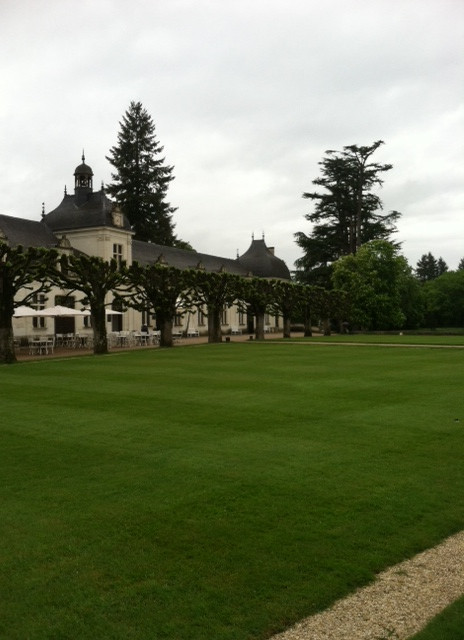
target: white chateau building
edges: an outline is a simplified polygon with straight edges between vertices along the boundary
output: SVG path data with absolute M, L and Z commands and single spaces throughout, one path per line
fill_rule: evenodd
M 74 171 L 74 194 L 68 194 L 66 188 L 61 204 L 46 214 L 44 210 L 41 221 L 33 221 L 0 214 L 0 239 L 12 246 L 57 248 L 66 251 L 77 251 L 109 260 L 125 261 L 129 266 L 134 260 L 143 265 L 161 263 L 183 269 L 200 268 L 210 272 L 227 272 L 245 277 L 252 276 L 290 280 L 290 273 L 285 263 L 274 255 L 273 249 L 266 246 L 264 239 L 257 240 L 253 239 L 248 250 L 236 259 L 231 259 L 135 240 L 130 224 L 123 212 L 106 196 L 103 187 L 98 191 L 93 191 L 93 172 L 82 155 L 82 163 Z M 91 334 L 88 317 L 38 317 L 31 318 L 13 318 L 15 336 L 50 335 L 68 333 Z M 139 331 L 143 324 L 156 329 L 156 318 L 130 309 L 120 315 L 107 313 L 108 331 Z M 82 294 L 55 289 L 46 295 L 37 294 L 32 306 L 39 310 L 57 304 L 82 309 Z M 224 309 L 222 320 L 222 331 L 225 335 L 233 329 L 245 332 L 253 330 L 252 320 L 236 308 Z M 176 327 L 179 332 L 207 333 L 207 319 L 201 309 L 176 319 Z M 265 319 L 268 325 L 274 327 L 279 320 L 273 317 Z M 111 299 L 106 301 L 110 311 L 112 303 Z

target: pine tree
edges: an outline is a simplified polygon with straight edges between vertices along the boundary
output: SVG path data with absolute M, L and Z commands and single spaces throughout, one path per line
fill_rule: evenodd
M 437 261 L 437 277 L 443 274 L 448 271 L 448 266 L 442 257 L 439 257 Z
M 437 262 L 435 258 L 431 252 L 427 254 L 423 254 L 418 262 L 417 261 L 415 272 L 417 277 L 421 282 L 425 282 L 433 279 L 437 277 Z
M 418 262 L 417 261 L 415 272 L 418 279 L 422 282 L 426 282 L 435 279 L 447 271 L 448 271 L 448 266 L 441 256 L 436 260 L 431 251 L 427 254 L 423 254 Z
M 177 210 L 165 201 L 169 184 L 174 178 L 173 167 L 165 164 L 165 158 L 160 158 L 163 148 L 157 140 L 153 120 L 141 103 L 132 101 L 120 124 L 121 129 L 118 134 L 118 144 L 110 149 L 110 155 L 105 157 L 117 171 L 111 175 L 113 181 L 106 189 L 107 193 L 114 198 L 128 218 L 137 239 L 174 247 L 177 241 L 171 215 Z
M 304 250 L 304 256 L 296 261 L 298 280 L 312 284 L 327 284 L 330 277 L 331 264 L 343 256 L 356 253 L 363 244 L 375 239 L 389 240 L 391 234 L 397 230 L 395 224 L 401 214 L 396 211 L 382 213 L 382 202 L 378 195 L 373 192 L 374 187 L 380 187 L 383 183 L 381 175 L 391 169 L 392 165 L 372 162 L 371 157 L 383 142 L 379 140 L 368 146 L 346 145 L 342 151 L 327 151 L 324 159 L 320 163 L 322 176 L 313 180 L 313 184 L 323 188 L 324 192 L 305 192 L 302 197 L 316 202 L 314 212 L 305 216 L 313 225 L 310 235 L 300 232 L 295 234 L 297 244 Z

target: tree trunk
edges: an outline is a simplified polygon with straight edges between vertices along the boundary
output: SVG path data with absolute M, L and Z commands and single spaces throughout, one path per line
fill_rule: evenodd
M 286 338 L 291 338 L 291 324 L 290 317 L 286 315 L 284 315 L 283 320 L 283 337 Z
M 331 334 L 330 320 L 329 318 L 325 318 L 323 322 L 323 335 L 326 336 L 330 336 Z
M 220 314 L 220 310 L 213 307 L 209 307 L 208 310 L 208 343 L 218 343 L 222 342 L 221 321 Z
M 160 347 L 170 348 L 174 346 L 172 333 L 173 325 L 173 317 L 168 317 L 166 318 L 161 316 L 160 314 L 155 314 L 159 322 L 160 336 Z
M 13 330 L 11 324 L 11 317 L 10 319 L 9 326 L 4 326 L 4 322 L 0 322 L 0 363 L 7 364 L 11 364 L 16 362 L 16 357 L 14 347 L 14 341 Z
M 0 363 L 7 364 L 11 364 L 16 362 L 16 357 L 14 347 L 14 337 L 12 323 L 12 318 L 14 310 L 13 296 L 6 292 L 2 282 L 0 279 L 0 292 L 2 296 L 0 300 Z
M 96 308 L 91 308 L 91 316 L 93 328 L 94 344 L 93 351 L 95 355 L 108 354 L 108 347 L 106 325 L 106 314 L 105 307 L 100 305 Z
M 304 316 L 304 337 L 312 337 L 312 331 L 311 314 L 309 309 L 305 311 Z
M 264 312 L 260 313 L 256 313 L 256 321 L 255 336 L 256 340 L 263 340 L 265 339 L 264 330 Z

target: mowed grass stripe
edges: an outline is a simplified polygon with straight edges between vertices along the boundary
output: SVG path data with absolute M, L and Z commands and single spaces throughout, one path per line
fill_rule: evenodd
M 380 570 L 432 545 L 463 527 L 463 455 L 462 353 L 458 350 L 297 348 L 293 345 L 239 343 L 170 350 L 140 351 L 109 357 L 43 361 L 0 368 L 2 413 L 0 467 L 3 516 L 0 525 L 0 545 L 2 562 L 0 636 L 11 638 L 137 638 L 222 639 L 265 638 L 370 580 Z

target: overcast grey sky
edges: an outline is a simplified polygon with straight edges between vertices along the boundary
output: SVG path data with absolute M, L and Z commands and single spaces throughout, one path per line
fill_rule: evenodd
M 311 210 L 311 203 L 300 196 L 320 173 L 318 164 L 326 150 L 353 144 L 368 145 L 379 139 L 386 141 L 372 159 L 393 164 L 380 193 L 385 209 L 402 211 L 397 239 L 412 267 L 428 250 L 455 269 L 464 252 L 464 111 L 463 86 L 464 0 L 213 0 L 0 0 L 0 44 L 1 86 L 0 111 L 1 213 L 39 220 L 43 201 L 48 212 L 60 203 L 65 185 L 73 191 L 73 172 L 81 160 L 82 148 L 94 174 L 94 188 L 110 180 L 111 166 L 104 157 L 117 141 L 118 125 L 131 100 L 141 101 L 154 120 L 167 163 L 176 167 L 167 200 L 178 209 L 174 216 L 177 234 L 199 251 L 233 258 L 248 248 L 252 235 L 262 237 L 291 268 L 301 253 L 294 240 L 295 231 L 311 232 L 304 215 Z

